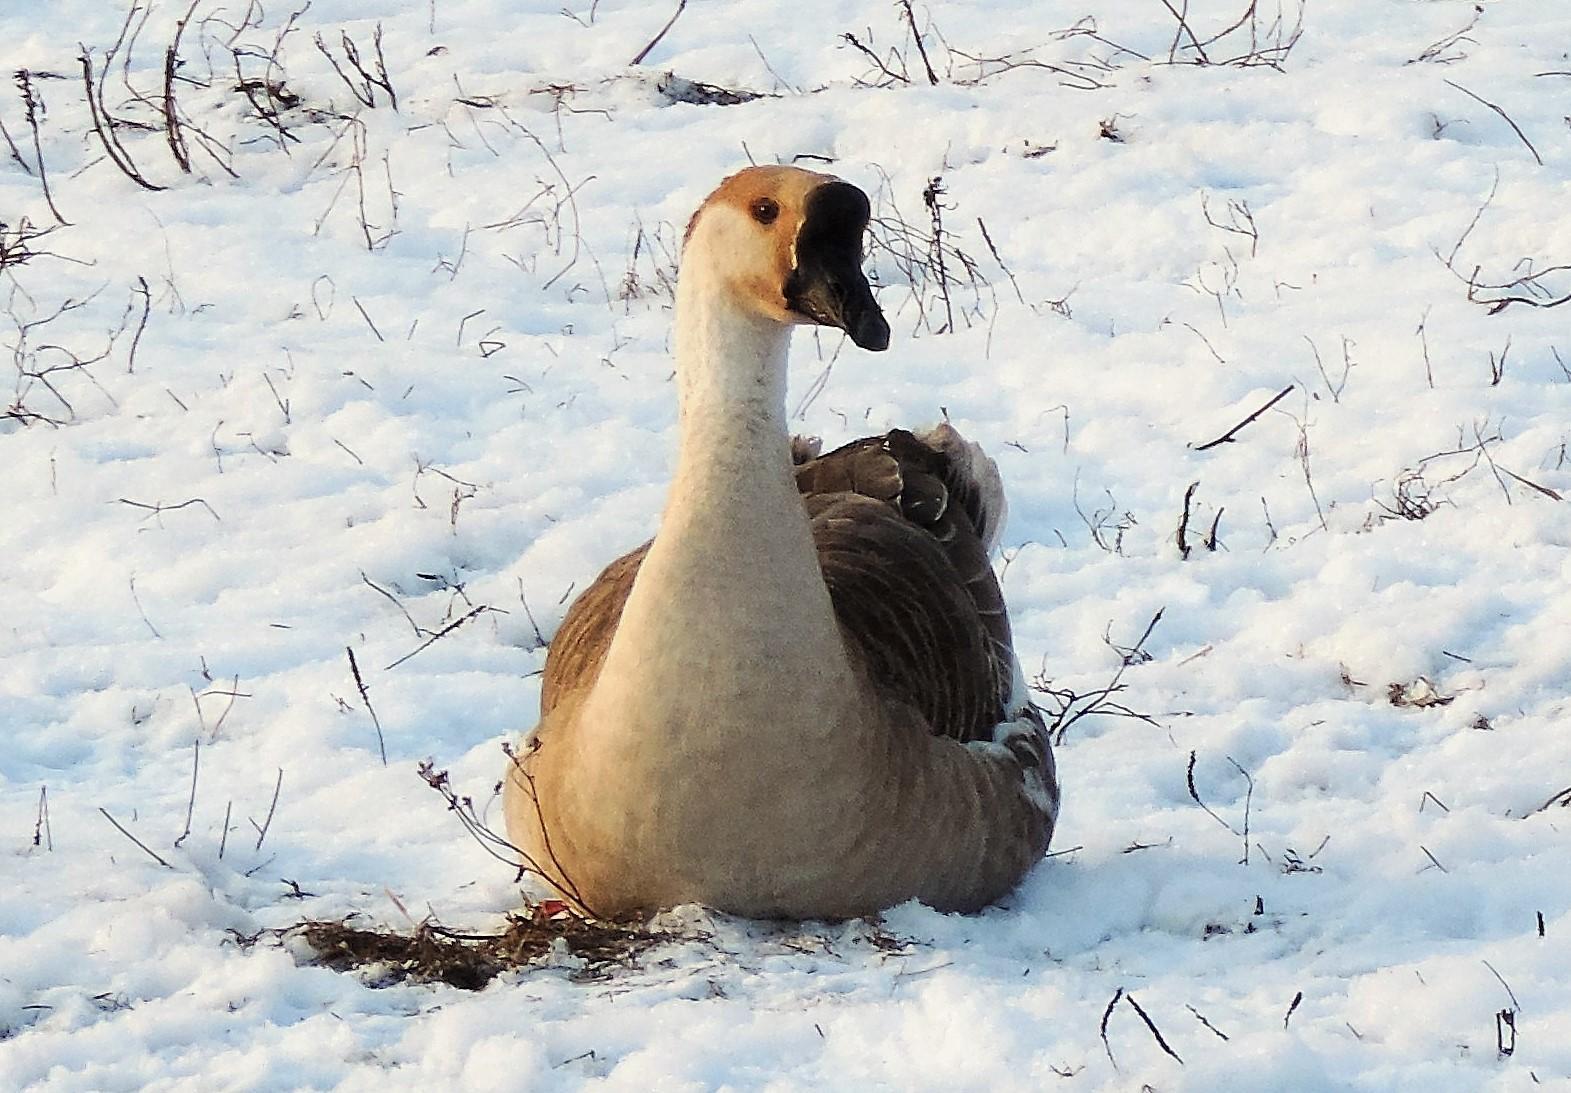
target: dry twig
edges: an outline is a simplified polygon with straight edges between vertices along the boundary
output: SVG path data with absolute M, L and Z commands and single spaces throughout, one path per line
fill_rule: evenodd
M 375 108 L 377 104 L 377 91 L 382 90 L 393 110 L 398 111 L 397 95 L 388 73 L 382 47 L 383 26 L 378 21 L 373 31 L 374 64 L 363 60 L 358 46 L 346 31 L 340 31 L 340 44 L 345 60 L 344 66 L 339 61 L 320 33 L 315 34 L 313 39 L 316 46 L 357 101 L 367 108 Z
M 1157 611 L 1145 628 L 1141 636 L 1132 646 L 1122 649 L 1107 642 L 1120 656 L 1120 665 L 1106 685 L 1083 695 L 1067 688 L 1055 687 L 1042 670 L 1028 684 L 1030 690 L 1048 696 L 1057 709 L 1045 711 L 1053 714 L 1048 726 L 1054 734 L 1054 744 L 1061 744 L 1070 727 L 1081 718 L 1093 714 L 1131 718 L 1153 725 L 1158 724 L 1153 718 L 1112 700 L 1112 696 L 1127 689 L 1121 678 L 1130 666 L 1148 661 L 1150 657 L 1144 650 L 1144 645 L 1163 616 L 1165 608 Z
M 367 688 L 360 671 L 352 647 L 345 647 L 354 680 L 363 702 L 373 722 L 377 737 L 380 757 L 384 767 L 388 765 L 384 735 L 379 719 L 370 701 Z
M 1193 446 L 1193 451 L 1205 451 L 1222 444 L 1234 442 L 1237 433 L 1256 420 L 1294 389 L 1295 384 L 1289 384 L 1258 409 L 1216 439 L 1197 446 Z
M 168 869 L 176 868 L 149 847 L 128 830 L 100 805 L 98 811 L 118 830 L 159 864 Z
M 672 28 L 679 17 L 686 8 L 687 0 L 678 0 L 678 5 L 669 19 L 649 42 L 635 55 L 629 63 L 629 67 L 641 65 L 649 54 Z
M 1537 150 L 1514 120 L 1499 106 L 1483 98 L 1467 88 L 1449 79 L 1445 79 L 1445 83 L 1462 92 L 1471 98 L 1490 109 L 1507 122 L 1507 123 L 1530 152 L 1539 166 L 1543 166 L 1544 162 Z

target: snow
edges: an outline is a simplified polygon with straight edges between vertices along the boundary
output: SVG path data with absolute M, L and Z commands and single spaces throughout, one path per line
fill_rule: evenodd
M 640 68 L 626 63 L 670 18 L 667 4 L 316 3 L 297 16 L 201 1 L 182 40 L 178 106 L 240 177 L 230 178 L 190 135 L 193 175 L 178 171 L 157 114 L 165 50 L 185 5 L 157 5 L 104 89 L 124 149 L 158 191 L 142 190 L 106 157 L 85 108 L 76 43 L 102 61 L 126 14 L 112 4 L 14 0 L 0 9 L 0 69 L 32 71 L 41 147 L 62 226 L 1 272 L 7 406 L 0 424 L 0 547 L 6 649 L 0 675 L 0 1087 L 41 1089 L 614 1088 L 1516 1089 L 1571 1081 L 1571 860 L 1561 808 L 1539 808 L 1571 780 L 1571 372 L 1571 307 L 1486 309 L 1467 292 L 1571 261 L 1571 12 L 1555 0 L 1314 0 L 1282 68 L 1165 63 L 1177 25 L 1161 5 L 944 0 L 914 9 L 941 82 L 929 87 L 899 7 L 694 0 Z M 998 459 L 1012 502 L 1000 566 L 1027 678 L 1085 694 L 1105 685 L 1158 610 L 1163 612 L 1114 699 L 1150 719 L 1095 715 L 1074 722 L 1057 754 L 1066 809 L 1052 856 L 1002 905 L 968 918 L 902 905 L 882 917 L 904 949 L 876 946 L 866 924 L 751 925 L 691 907 L 670 913 L 687 936 L 604 982 L 580 984 L 561 966 L 510 975 L 481 992 L 368 982 L 312 965 L 296 947 L 237 937 L 353 911 L 392 928 L 422 917 L 487 930 L 522 898 L 511 873 L 470 842 L 414 769 L 428 755 L 484 808 L 503 767 L 499 744 L 532 724 L 542 649 L 573 591 L 655 527 L 672 448 L 668 283 L 686 216 L 728 170 L 805 154 L 869 190 L 879 216 L 928 230 L 922 188 L 942 176 L 944 227 L 986 284 L 955 287 L 950 334 L 932 279 L 880 248 L 872 259 L 897 339 L 887 355 L 863 355 L 830 331 L 796 336 L 797 427 L 829 441 L 947 415 Z M 346 32 L 368 64 L 377 23 L 398 105 L 360 106 L 311 39 L 318 32 L 341 65 Z M 54 225 L 39 182 L 0 145 L 0 222 Z M 234 48 L 249 79 L 281 79 L 295 95 L 286 148 L 235 89 Z M 658 89 L 664 71 L 718 86 L 782 93 L 738 106 L 674 104 Z M 887 88 L 844 33 L 910 65 L 911 84 Z M 1042 63 L 976 81 L 975 57 L 1027 49 Z M 1231 23 L 1242 3 L 1190 4 L 1202 40 Z M 0 122 L 34 164 L 20 95 L 7 95 Z M 387 765 L 344 650 L 352 648 L 385 737 Z M 1291 392 L 1226 443 L 1200 451 L 1291 384 Z M 1247 49 L 1247 27 L 1209 50 L 1217 62 Z M 1185 561 L 1174 530 L 1195 481 Z M 429 635 L 485 609 L 400 665 Z

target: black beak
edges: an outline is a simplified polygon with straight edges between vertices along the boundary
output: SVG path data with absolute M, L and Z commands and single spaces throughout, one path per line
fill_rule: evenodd
M 879 352 L 889 347 L 890 329 L 861 270 L 861 242 L 871 213 L 867 196 L 855 186 L 836 180 L 821 185 L 808 196 L 795 248 L 796 263 L 783 290 L 788 307 L 818 324 L 837 327 L 847 332 L 857 347 Z

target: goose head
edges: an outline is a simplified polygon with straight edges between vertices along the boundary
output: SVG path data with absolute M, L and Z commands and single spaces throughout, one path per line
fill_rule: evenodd
M 868 198 L 860 189 L 835 177 L 788 166 L 749 167 L 727 178 L 701 205 L 688 225 L 683 251 L 684 267 L 699 262 L 718 278 L 733 307 L 780 324 L 813 324 L 841 328 L 861 348 L 878 351 L 888 348 L 890 330 L 861 269 L 862 239 L 871 215 Z

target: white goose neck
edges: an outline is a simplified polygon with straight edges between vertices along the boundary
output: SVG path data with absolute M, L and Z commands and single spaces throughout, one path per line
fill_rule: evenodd
M 680 444 L 675 474 L 661 522 L 624 607 L 584 717 L 618 742 L 619 756 L 651 748 L 668 753 L 672 734 L 703 750 L 754 746 L 766 736 L 795 755 L 802 740 L 835 731 L 854 685 L 790 460 L 785 401 L 790 327 L 744 306 L 710 250 L 689 246 L 678 289 L 675 338 Z
M 777 440 L 782 453 L 788 441 L 785 408 L 790 327 L 745 309 L 703 253 L 693 254 L 691 248 L 678 283 L 674 338 L 683 462 L 703 451 L 708 458 L 731 455 L 736 446 L 771 448 Z

